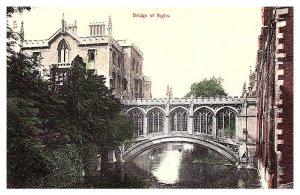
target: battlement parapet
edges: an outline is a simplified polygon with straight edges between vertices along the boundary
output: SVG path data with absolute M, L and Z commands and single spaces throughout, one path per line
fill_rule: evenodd
M 160 98 L 144 99 L 140 98 L 132 99 L 122 99 L 121 102 L 126 105 L 153 105 L 174 104 L 244 104 L 245 102 L 245 98 L 236 96 L 232 97 L 233 96 L 224 96 L 222 97 L 206 97 L 190 98 L 192 97 L 184 98 L 177 98 L 179 97 L 171 98 Z M 249 102 L 253 101 L 253 102 L 257 101 L 255 97 L 248 97 L 247 100 Z

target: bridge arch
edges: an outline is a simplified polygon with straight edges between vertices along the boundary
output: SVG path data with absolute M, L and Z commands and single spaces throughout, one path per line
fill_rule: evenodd
M 174 136 L 169 136 L 165 135 L 167 136 L 161 136 L 149 139 L 143 141 L 138 143 L 125 151 L 123 157 L 124 160 L 127 161 L 131 160 L 140 154 L 149 149 L 157 145 L 164 143 L 177 142 L 186 143 L 190 143 L 200 145 L 211 149 L 217 152 L 226 158 L 232 163 L 236 165 L 238 164 L 239 160 L 238 155 L 228 148 L 216 142 L 209 140 L 201 139 L 201 138 L 178 135 Z

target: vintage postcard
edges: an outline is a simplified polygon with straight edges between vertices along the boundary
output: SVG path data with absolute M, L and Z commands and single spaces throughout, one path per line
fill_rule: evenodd
M 224 7 L 208 6 L 127 6 L 59 7 L 7 6 L 7 54 L 7 188 L 45 188 L 49 189 L 64 188 L 97 188 L 122 189 L 135 188 L 233 189 L 294 188 L 293 86 L 294 10 L 293 6 L 228 6 Z

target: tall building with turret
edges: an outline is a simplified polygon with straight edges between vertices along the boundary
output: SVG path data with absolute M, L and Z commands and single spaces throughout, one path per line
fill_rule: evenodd
M 82 58 L 87 65 L 87 69 L 99 75 L 104 75 L 106 78 L 106 87 L 113 89 L 113 93 L 118 97 L 127 98 L 151 98 L 151 80 L 143 74 L 143 53 L 132 41 L 124 40 L 115 40 L 112 36 L 112 20 L 110 16 L 107 25 L 103 22 L 94 22 L 89 24 L 89 36 L 81 37 L 77 36 L 77 23 L 75 20 L 74 24 L 68 24 L 63 15 L 61 22 L 61 26 L 50 38 L 43 40 L 24 40 L 24 25 L 22 21 L 21 28 L 21 47 L 22 51 L 33 57 L 37 62 L 41 64 L 41 69 L 45 69 L 50 71 L 52 76 L 55 81 L 55 89 L 58 90 L 67 76 L 67 73 L 73 59 L 78 55 Z

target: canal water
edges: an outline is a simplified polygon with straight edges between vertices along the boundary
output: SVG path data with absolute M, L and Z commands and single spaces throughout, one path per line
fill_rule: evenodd
M 107 167 L 104 167 L 99 175 L 85 182 L 88 186 L 84 187 L 101 188 L 260 188 L 258 174 L 256 169 L 239 169 L 224 157 L 212 150 L 198 145 L 177 143 L 165 143 L 150 149 L 142 153 L 132 160 L 123 164 L 108 165 Z

